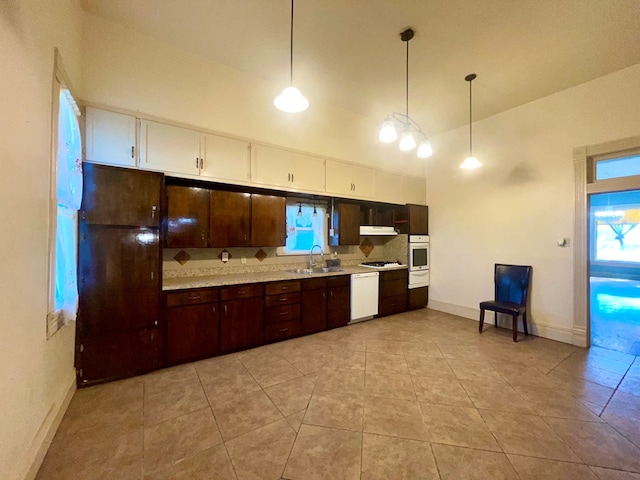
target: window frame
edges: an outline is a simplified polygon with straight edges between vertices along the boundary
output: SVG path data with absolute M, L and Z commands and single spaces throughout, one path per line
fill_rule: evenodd
M 324 211 L 323 221 L 322 248 L 325 253 L 329 251 L 330 247 L 328 243 L 328 232 L 329 224 L 327 215 L 329 210 L 329 205 L 323 201 L 309 201 L 309 199 L 303 199 L 291 197 L 287 197 L 285 208 L 285 212 L 288 207 L 293 207 L 297 208 L 299 204 L 304 208 L 311 208 L 315 207 Z M 277 247 L 276 252 L 276 256 L 284 256 L 288 257 L 299 256 L 308 256 L 309 252 L 303 252 L 299 251 L 293 252 L 287 252 L 285 247 Z

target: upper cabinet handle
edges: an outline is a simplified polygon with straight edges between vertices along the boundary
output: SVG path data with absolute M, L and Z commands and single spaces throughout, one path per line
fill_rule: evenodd
M 197 156 L 195 160 L 196 166 L 196 168 L 199 168 L 199 159 Z

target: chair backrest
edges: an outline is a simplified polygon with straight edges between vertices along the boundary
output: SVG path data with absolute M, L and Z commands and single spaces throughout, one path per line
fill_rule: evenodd
M 528 291 L 532 268 L 531 266 L 521 265 L 495 264 L 494 278 L 495 286 L 495 301 L 511 302 L 520 305 L 526 305 L 527 301 Z

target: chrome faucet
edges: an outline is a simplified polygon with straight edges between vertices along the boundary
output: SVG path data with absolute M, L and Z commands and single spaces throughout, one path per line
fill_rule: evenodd
M 318 245 L 314 245 L 311 249 L 309 255 L 309 269 L 312 269 L 317 266 L 317 262 L 315 260 L 313 256 L 313 252 L 316 247 L 320 249 L 321 261 L 322 263 L 324 255 L 322 247 Z

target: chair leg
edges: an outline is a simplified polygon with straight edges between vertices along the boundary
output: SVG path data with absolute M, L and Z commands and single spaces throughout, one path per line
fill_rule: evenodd
M 527 318 L 526 313 L 525 311 L 523 314 L 523 320 L 524 332 L 527 337 L 528 335 Z
M 484 321 L 485 311 L 486 310 L 482 309 L 480 310 L 479 329 L 479 333 L 482 333 Z
M 517 342 L 517 336 L 518 332 L 517 327 L 517 323 L 518 315 L 514 315 L 512 318 L 513 337 L 513 341 L 516 342 Z
M 497 312 L 494 312 L 494 325 L 496 329 L 498 325 L 497 324 Z

